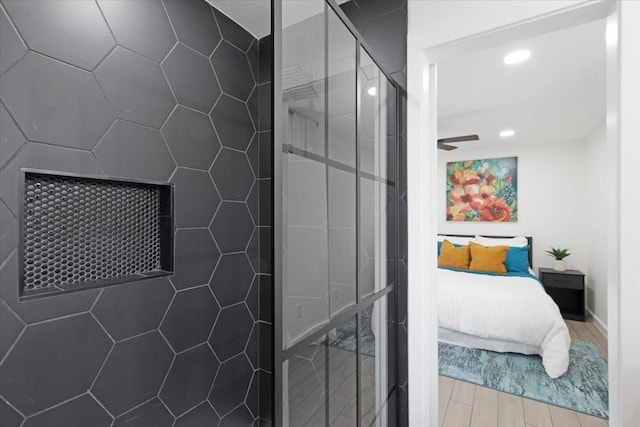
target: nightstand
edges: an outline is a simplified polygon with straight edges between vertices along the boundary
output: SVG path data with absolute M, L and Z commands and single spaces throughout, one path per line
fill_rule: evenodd
M 585 321 L 585 289 L 584 274 L 577 270 L 567 270 L 562 272 L 556 271 L 550 268 L 539 268 L 539 277 L 546 291 L 558 305 L 563 318 L 573 320 Z

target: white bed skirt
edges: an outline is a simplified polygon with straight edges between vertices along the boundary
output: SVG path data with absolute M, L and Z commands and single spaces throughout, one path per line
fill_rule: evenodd
M 472 348 L 476 348 L 505 353 L 505 352 L 520 353 L 529 355 L 533 354 L 542 355 L 541 347 L 532 345 L 496 339 L 487 338 L 471 335 L 445 328 L 440 327 L 438 330 L 438 338 L 439 342 Z

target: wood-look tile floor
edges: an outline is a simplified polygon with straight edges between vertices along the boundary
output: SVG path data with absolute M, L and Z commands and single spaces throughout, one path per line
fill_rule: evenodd
M 439 427 L 608 427 L 606 420 L 522 397 L 442 376 L 439 376 Z M 607 359 L 607 338 L 590 322 L 582 322 L 566 320 L 572 339 L 588 341 L 593 343 Z

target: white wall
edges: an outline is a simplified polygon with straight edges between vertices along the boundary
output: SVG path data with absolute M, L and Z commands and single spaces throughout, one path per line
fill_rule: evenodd
M 612 263 L 618 274 L 609 273 L 615 293 L 609 292 L 610 313 L 617 312 L 618 317 L 610 316 L 609 322 L 610 342 L 614 347 L 613 357 L 614 361 L 609 374 L 617 380 L 611 382 L 610 393 L 613 402 L 619 402 L 618 408 L 612 408 L 612 426 L 632 427 L 640 425 L 640 339 L 640 287 L 637 282 L 640 275 L 640 263 L 638 259 L 638 244 L 640 237 L 637 214 L 639 206 L 637 196 L 640 192 L 640 180 L 637 174 L 637 168 L 640 163 L 640 88 L 640 28 L 640 2 L 630 1 L 621 1 L 619 8 L 619 31 L 618 60 L 619 67 L 616 81 L 620 86 L 618 105 L 619 133 L 618 138 L 618 173 L 619 197 L 614 224 L 617 228 L 620 240 Z
M 438 151 L 438 232 L 444 234 L 524 235 L 533 237 L 533 265 L 535 272 L 540 267 L 552 267 L 552 258 L 543 252 L 553 247 L 570 248 L 571 254 L 566 260 L 568 268 L 580 270 L 586 274 L 589 265 L 590 231 L 594 228 L 606 229 L 606 223 L 595 222 L 588 200 L 590 190 L 586 184 L 590 173 L 586 165 L 586 141 L 548 143 L 524 146 L 498 145 L 475 149 L 460 149 L 450 152 Z M 446 221 L 446 163 L 452 161 L 469 160 L 518 156 L 518 221 L 509 223 L 463 222 Z
M 585 200 L 589 207 L 589 217 L 595 219 L 588 221 L 586 233 L 587 266 L 585 266 L 587 293 L 587 309 L 597 325 L 606 332 L 607 324 L 607 315 L 608 269 L 607 262 L 608 254 L 608 231 L 607 227 L 610 217 L 606 203 L 609 192 L 612 191 L 612 171 L 604 166 L 608 157 L 608 149 L 604 124 L 586 142 L 586 158 L 585 169 L 587 173 L 585 184 L 587 191 Z

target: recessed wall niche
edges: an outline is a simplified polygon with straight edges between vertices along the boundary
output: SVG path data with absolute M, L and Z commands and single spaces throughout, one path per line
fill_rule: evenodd
M 173 184 L 137 181 L 27 169 L 21 169 L 20 248 L 20 298 L 25 299 L 169 275 L 173 273 Z

